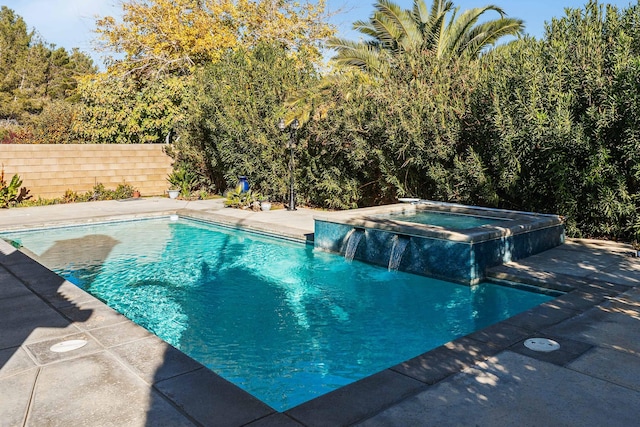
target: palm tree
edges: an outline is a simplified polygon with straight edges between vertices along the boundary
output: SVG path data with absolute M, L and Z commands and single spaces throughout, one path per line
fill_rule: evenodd
M 466 10 L 458 15 L 459 8 L 455 8 L 451 0 L 434 0 L 429 11 L 424 0 L 414 0 L 412 10 L 406 10 L 389 0 L 378 0 L 375 6 L 375 11 L 368 21 L 358 21 L 353 24 L 353 28 L 369 38 L 365 41 L 355 42 L 338 38 L 330 39 L 329 46 L 337 50 L 337 55 L 332 59 L 339 65 L 357 67 L 378 75 L 385 75 L 391 61 L 395 57 L 408 53 L 431 54 L 446 60 L 466 55 L 477 57 L 486 48 L 502 37 L 508 35 L 519 35 L 524 27 L 522 19 L 507 18 L 502 8 L 492 5 Z M 477 24 L 483 14 L 492 10 L 499 14 L 500 18 Z M 447 16 L 451 11 L 451 17 L 447 23 Z

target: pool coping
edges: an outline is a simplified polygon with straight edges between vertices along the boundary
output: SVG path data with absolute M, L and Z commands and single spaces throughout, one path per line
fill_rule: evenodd
M 179 374 L 152 384 L 153 388 L 164 396 L 190 420 L 204 425 L 216 424 L 216 419 L 228 425 L 230 420 L 239 420 L 240 424 L 259 425 L 273 425 L 291 422 L 309 426 L 320 425 L 347 425 L 365 420 L 409 397 L 417 394 L 445 379 L 508 349 L 517 350 L 518 344 L 531 337 L 541 335 L 540 330 L 578 316 L 609 298 L 617 296 L 632 287 L 590 279 L 583 279 L 555 274 L 552 283 L 522 271 L 516 273 L 502 266 L 492 269 L 489 276 L 498 280 L 516 281 L 536 286 L 550 286 L 565 291 L 564 295 L 491 326 L 452 341 L 414 358 L 280 413 L 274 410 L 193 360 L 190 368 Z M 59 277 L 5 242 L 0 240 L 0 263 L 27 287 L 63 316 L 75 324 L 79 322 L 68 307 L 92 305 L 117 317 L 115 311 L 85 292 L 67 282 L 60 287 L 52 285 L 51 275 Z M 214 419 L 209 410 L 204 418 L 190 400 L 190 390 L 196 381 L 196 389 L 212 391 L 209 401 L 217 411 Z M 249 221 L 229 221 L 229 225 L 242 228 L 250 224 L 250 230 L 271 234 L 278 233 L 276 228 Z M 166 211 L 152 215 L 147 214 L 118 216 L 109 216 L 109 221 L 165 216 L 181 211 Z M 565 357 L 574 358 L 590 349 L 579 345 L 577 350 L 565 352 Z M 193 216 L 197 219 L 215 218 L 220 215 L 202 212 Z M 59 226 L 104 222 L 96 219 L 85 221 L 73 221 Z M 562 343 L 564 348 L 572 349 L 572 343 L 557 337 L 550 337 Z M 26 266 L 39 273 L 30 277 L 23 272 Z M 550 356 L 544 354 L 528 355 L 544 360 Z M 81 327 L 82 331 L 91 334 L 95 328 Z M 184 217 L 190 217 L 190 212 L 182 211 Z M 298 241 L 307 241 L 306 237 L 301 239 L 298 232 Z M 214 402 L 219 399 L 224 405 Z M 126 319 L 123 323 L 134 323 Z

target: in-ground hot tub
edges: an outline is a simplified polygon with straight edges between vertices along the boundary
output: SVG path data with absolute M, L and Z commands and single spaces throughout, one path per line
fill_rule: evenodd
M 564 240 L 564 227 L 560 216 L 553 215 L 495 209 L 421 200 L 407 203 L 329 213 L 316 216 L 314 242 L 316 248 L 332 252 L 343 253 L 346 257 L 395 269 L 471 285 L 476 284 L 485 278 L 486 270 L 491 267 L 530 256 L 562 244 Z

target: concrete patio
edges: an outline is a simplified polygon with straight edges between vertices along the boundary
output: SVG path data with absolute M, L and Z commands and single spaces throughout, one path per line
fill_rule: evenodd
M 500 323 L 451 342 L 415 358 L 279 414 L 275 410 L 220 377 L 18 251 L 0 239 L 0 426 L 158 426 L 192 425 L 215 426 L 337 426 L 344 425 L 389 426 L 471 425 L 484 426 L 616 426 L 637 425 L 640 411 L 640 259 L 628 256 L 632 248 L 611 242 L 572 240 L 557 248 L 491 270 L 490 276 L 496 280 L 509 280 L 567 291 L 565 295 Z M 303 242 L 312 239 L 314 210 L 251 212 L 223 208 L 220 200 L 190 202 L 160 198 L 117 201 L 0 210 L 0 231 L 166 215 L 179 212 L 190 216 L 280 235 Z M 522 343 L 530 337 L 550 338 L 561 344 L 560 350 L 545 353 L 528 350 Z M 70 339 L 87 339 L 88 345 L 67 353 L 50 352 L 51 345 Z

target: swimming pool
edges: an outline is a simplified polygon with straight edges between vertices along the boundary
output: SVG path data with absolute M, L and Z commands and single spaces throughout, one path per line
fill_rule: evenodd
M 19 242 L 35 254 L 41 262 L 237 385 L 281 411 L 413 357 L 460 336 L 494 323 L 548 300 L 547 296 L 489 284 L 473 288 L 381 268 L 359 262 L 349 263 L 337 255 L 317 251 L 306 245 L 183 219 L 176 221 L 160 219 L 7 234 L 3 236 Z

